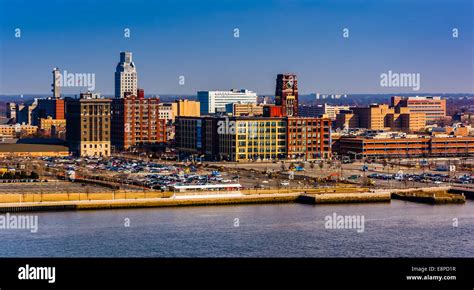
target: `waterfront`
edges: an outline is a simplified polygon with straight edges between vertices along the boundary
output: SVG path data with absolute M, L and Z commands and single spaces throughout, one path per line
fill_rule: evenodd
M 5 257 L 449 257 L 474 257 L 474 202 L 470 201 L 463 205 L 451 205 L 435 206 L 394 200 L 390 203 L 368 204 L 321 205 L 281 204 L 192 207 L 68 212 L 26 213 L 39 215 L 39 228 L 37 233 L 18 230 L 0 230 L 0 256 Z M 353 229 L 325 229 L 324 218 L 335 213 L 342 215 L 363 215 L 365 219 L 365 231 L 360 233 Z M 453 218 L 458 218 L 459 226 L 453 228 Z M 131 226 L 124 226 L 128 217 Z M 239 224 L 236 228 L 236 217 Z

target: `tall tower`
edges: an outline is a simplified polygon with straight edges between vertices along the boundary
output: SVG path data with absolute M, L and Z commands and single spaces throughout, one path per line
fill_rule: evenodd
M 135 65 L 132 60 L 132 52 L 120 52 L 120 61 L 117 65 L 115 75 L 115 98 L 123 98 L 125 95 L 125 93 L 134 94 L 134 96 L 137 92 L 137 74 Z
M 59 99 L 60 97 L 60 81 L 61 77 L 60 72 L 58 68 L 54 68 L 52 72 L 53 74 L 53 82 L 51 86 L 53 87 L 52 92 L 53 92 L 53 96 L 55 99 Z
M 298 88 L 296 74 L 286 74 L 278 74 L 276 80 L 275 103 L 278 106 L 282 106 L 282 111 L 284 115 L 289 116 L 298 116 Z

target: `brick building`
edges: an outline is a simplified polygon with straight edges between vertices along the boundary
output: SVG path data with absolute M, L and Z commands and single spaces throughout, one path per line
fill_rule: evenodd
M 159 98 L 145 98 L 142 90 L 138 90 L 137 95 L 127 94 L 122 98 L 118 98 L 112 99 L 112 110 L 111 117 L 112 121 L 111 142 L 115 149 L 122 150 L 126 150 L 132 147 L 139 146 L 146 146 L 163 145 L 166 141 L 166 120 L 159 117 Z

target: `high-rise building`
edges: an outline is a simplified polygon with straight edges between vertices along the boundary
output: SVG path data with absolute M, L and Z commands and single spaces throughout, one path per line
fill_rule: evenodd
M 52 88 L 53 96 L 54 98 L 59 99 L 60 97 L 60 79 L 61 77 L 60 72 L 58 68 L 54 68 L 52 72 L 53 74 L 53 82 L 51 86 L 54 88 Z
M 298 116 L 298 88 L 297 79 L 295 74 L 278 74 L 276 80 L 275 101 L 275 105 L 282 106 L 283 113 L 287 116 Z
M 133 94 L 137 94 L 137 74 L 135 65 L 132 59 L 132 52 L 120 52 L 120 61 L 117 65 L 115 73 L 115 98 L 124 98 L 126 93 Z
M 138 90 L 136 95 L 125 94 L 125 97 L 112 99 L 112 110 L 111 117 L 112 121 L 111 140 L 113 146 L 117 149 L 127 149 L 138 146 L 163 145 L 166 141 L 166 119 L 160 119 L 159 112 L 159 98 L 155 97 L 151 98 L 144 98 L 143 90 Z
M 80 156 L 110 156 L 111 152 L 111 143 L 110 139 L 111 123 L 111 100 L 103 98 L 98 94 L 87 92 L 89 93 L 81 93 L 80 99 L 66 98 L 66 139 L 68 143 L 70 151 L 74 154 Z
M 418 96 L 414 97 L 409 97 L 393 96 L 391 99 L 391 107 L 404 107 L 409 108 L 411 113 L 422 113 L 426 114 L 426 118 L 427 122 L 432 122 L 442 120 L 446 117 L 446 99 L 441 99 L 441 97 L 430 97 L 432 96 L 422 97 Z
M 222 112 L 223 114 L 226 110 L 225 105 L 231 103 L 235 103 L 240 102 L 244 104 L 250 103 L 251 104 L 257 104 L 257 94 L 251 91 L 245 89 L 237 90 L 234 89 L 229 91 L 198 91 L 197 97 L 200 104 L 200 114 L 205 115 L 217 113 Z

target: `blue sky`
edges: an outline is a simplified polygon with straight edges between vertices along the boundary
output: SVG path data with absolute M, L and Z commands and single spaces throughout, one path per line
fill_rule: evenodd
M 128 50 L 134 52 L 134 61 L 138 70 L 139 86 L 150 94 L 195 94 L 197 90 L 240 88 L 247 88 L 262 94 L 273 94 L 276 73 L 293 72 L 298 74 L 300 93 L 373 93 L 414 92 L 409 88 L 380 88 L 380 75 L 390 70 L 396 72 L 421 73 L 421 92 L 474 93 L 473 0 L 351 0 L 278 0 L 177 0 L 171 1 L 159 0 L 66 0 L 60 1 L 0 0 L 0 94 L 49 93 L 53 67 L 77 73 L 96 73 L 96 91 L 106 94 L 114 94 L 114 71 L 121 51 Z M 125 38 L 122 31 L 126 28 L 131 28 L 131 38 Z M 65 93 L 78 93 L 80 88 L 64 88 Z M 14 38 L 15 28 L 21 28 L 22 38 Z M 452 38 L 452 28 L 459 28 L 459 38 Z M 349 38 L 342 38 L 343 28 L 349 28 Z M 240 28 L 240 38 L 234 38 L 234 28 Z M 179 85 L 179 75 L 185 76 L 185 85 Z

